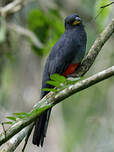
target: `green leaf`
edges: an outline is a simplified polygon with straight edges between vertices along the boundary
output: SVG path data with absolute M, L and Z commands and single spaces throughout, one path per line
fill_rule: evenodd
M 27 115 L 27 113 L 23 112 L 19 112 L 21 113 L 12 113 L 15 115 Z
M 11 120 L 16 121 L 16 118 L 11 116 L 6 117 Z
M 42 91 L 46 91 L 51 92 L 49 91 L 56 92 L 57 92 L 57 89 L 53 88 L 43 88 Z
M 66 82 L 66 78 L 65 77 L 58 74 L 54 74 L 50 76 L 50 79 L 61 83 L 65 83 Z
M 14 113 L 12 114 L 17 116 L 16 117 L 20 118 L 24 118 L 29 116 L 29 113 L 22 112 L 20 113 Z
M 61 87 L 60 82 L 54 81 L 49 80 L 49 81 L 46 82 L 46 83 L 56 87 L 59 88 Z
M 3 122 L 3 124 L 13 124 L 13 122 L 11 121 L 6 121 L 8 122 Z

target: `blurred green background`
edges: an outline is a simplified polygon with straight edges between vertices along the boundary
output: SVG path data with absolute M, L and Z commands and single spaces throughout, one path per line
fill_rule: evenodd
M 111 2 L 110 0 L 38 0 L 26 0 L 22 9 L 15 13 L 8 15 L 5 23 L 3 18 L 0 16 L 0 121 L 4 121 L 5 116 L 13 112 L 28 112 L 38 100 L 40 95 L 40 91 L 43 68 L 45 63 L 45 60 L 52 47 L 64 31 L 64 17 L 73 13 L 78 13 L 83 20 L 87 34 L 87 52 L 96 38 L 111 21 L 114 16 L 114 4 L 104 9 L 100 15 L 95 19 L 101 10 L 101 6 Z M 40 151 L 61 152 L 113 152 L 114 150 L 114 111 L 114 79 L 113 77 L 78 93 L 72 96 L 63 102 L 55 106 L 53 109 L 48 129 L 47 136 L 45 140 L 43 149 L 37 147 L 32 144 L 32 135 L 27 146 L 26 151 L 29 152 L 33 151 L 36 152 Z M 105 69 L 113 65 L 114 57 L 114 34 L 104 46 L 91 68 L 85 76 L 87 77 Z M 32 31 L 39 41 L 38 45 L 32 41 L 18 30 L 19 27 Z M 0 6 L 4 6 L 13 0 L 0 0 Z M 15 152 L 20 152 L 22 148 L 23 144 L 22 142 Z M 0 125 L 0 131 L 2 131 L 2 127 Z M 15 24 L 19 26 L 14 27 Z

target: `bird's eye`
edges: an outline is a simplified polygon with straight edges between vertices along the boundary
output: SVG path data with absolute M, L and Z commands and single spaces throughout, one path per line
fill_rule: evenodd
M 73 25 L 75 25 L 80 24 L 81 20 L 80 17 L 76 17 L 72 24 Z

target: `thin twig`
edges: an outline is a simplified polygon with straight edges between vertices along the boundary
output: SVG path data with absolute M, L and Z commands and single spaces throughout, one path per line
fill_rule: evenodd
M 5 17 L 10 13 L 16 12 L 17 11 L 21 9 L 24 2 L 24 0 L 14 0 L 14 1 L 5 6 L 0 8 L 0 15 L 4 17 Z
M 43 45 L 33 32 L 27 29 L 15 24 L 11 23 L 7 23 L 6 25 L 8 29 L 18 33 L 18 34 L 23 35 L 26 37 L 30 38 L 31 42 L 38 48 L 42 48 L 43 46 Z
M 4 132 L 6 138 L 6 132 L 3 121 L 1 124 Z
M 97 18 L 97 16 L 98 18 L 103 11 L 104 9 L 103 7 L 95 17 L 94 20 L 98 19 Z
M 15 151 L 15 150 L 21 142 L 23 139 L 27 134 L 30 128 L 30 131 L 33 127 L 33 124 L 29 125 L 31 126 L 28 126 L 22 130 L 12 138 L 6 143 L 5 147 L 2 148 L 0 152 L 11 152 Z
M 113 4 L 114 2 L 112 2 L 110 3 L 105 5 L 100 7 L 100 8 L 104 8 L 109 6 Z

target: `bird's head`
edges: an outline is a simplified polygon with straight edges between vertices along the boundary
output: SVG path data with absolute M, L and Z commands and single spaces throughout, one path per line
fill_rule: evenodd
M 65 29 L 75 28 L 77 26 L 81 25 L 82 23 L 81 19 L 77 14 L 73 14 L 71 15 L 66 17 L 65 20 Z

